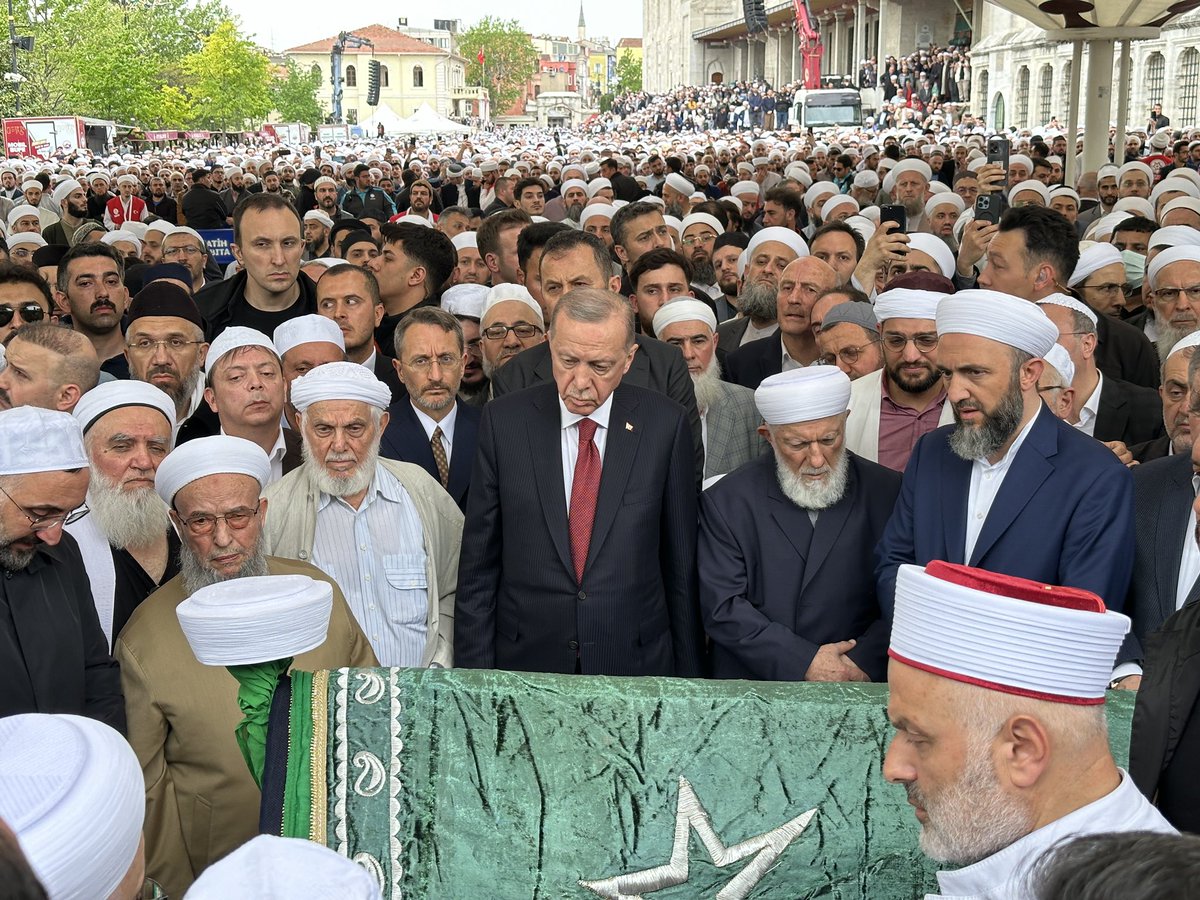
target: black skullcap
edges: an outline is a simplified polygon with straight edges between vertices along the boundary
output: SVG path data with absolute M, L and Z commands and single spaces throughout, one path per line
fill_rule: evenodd
M 184 319 L 203 329 L 203 322 L 195 302 L 187 290 L 176 284 L 161 280 L 157 280 L 149 283 L 136 294 L 130 304 L 127 316 L 130 323 L 139 318 L 147 316 L 175 317 Z
M 145 268 L 142 273 L 142 285 L 148 285 L 153 281 L 163 279 L 171 279 L 180 281 L 194 288 L 192 273 L 185 265 L 178 263 L 159 263 Z
M 901 288 L 927 291 L 944 294 L 951 294 L 956 293 L 956 289 L 952 281 L 939 273 L 924 271 L 912 271 L 900 274 L 889 280 L 885 286 L 884 290 L 890 290 L 894 288 Z
M 37 249 L 33 253 L 32 260 L 35 267 L 46 267 L 59 265 L 62 258 L 70 248 L 64 245 L 51 244 Z
M 359 242 L 369 242 L 375 245 L 378 250 L 378 245 L 369 230 L 356 228 L 351 230 L 342 240 L 340 246 L 340 250 L 343 260 L 350 247 Z

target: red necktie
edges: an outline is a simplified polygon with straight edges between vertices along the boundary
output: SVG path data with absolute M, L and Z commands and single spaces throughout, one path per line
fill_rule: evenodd
M 598 450 L 593 440 L 597 426 L 596 422 L 588 418 L 579 420 L 579 447 L 572 486 L 569 520 L 570 544 L 577 582 L 581 582 L 587 560 L 601 474 L 601 462 Z

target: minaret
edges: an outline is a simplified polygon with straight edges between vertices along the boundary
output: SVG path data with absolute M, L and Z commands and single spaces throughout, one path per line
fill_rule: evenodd
M 577 30 L 577 39 L 583 42 L 586 38 L 586 25 L 582 0 L 581 0 Z

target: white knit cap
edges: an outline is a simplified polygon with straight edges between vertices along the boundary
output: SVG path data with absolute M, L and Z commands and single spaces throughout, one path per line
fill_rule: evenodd
M 1094 326 L 1098 324 L 1098 315 L 1086 305 L 1075 298 L 1062 293 L 1054 293 L 1035 301 L 1039 305 L 1048 304 L 1067 308 L 1088 318 Z
M 955 259 L 953 254 L 944 240 L 936 235 L 922 232 L 908 234 L 908 245 L 910 250 L 917 250 L 930 256 L 938 266 L 941 274 L 947 278 L 953 278 L 956 266 Z
M 1189 244 L 1172 247 L 1158 253 L 1148 265 L 1146 272 L 1146 278 L 1151 288 L 1156 288 L 1158 276 L 1164 268 L 1174 263 L 1185 261 L 1200 262 L 1200 248 Z
M 1067 283 L 1069 287 L 1074 287 L 1105 266 L 1116 264 L 1123 264 L 1121 253 L 1114 245 L 1106 242 L 1094 242 L 1081 249 L 1078 262 Z
M 456 253 L 464 249 L 471 248 L 477 249 L 477 233 L 473 231 L 464 231 L 454 236 L 451 240 Z
M 1057 341 L 1060 333 L 1054 324 L 1035 303 L 996 291 L 976 289 L 958 292 L 943 299 L 937 308 L 936 323 L 938 335 L 959 334 L 973 335 L 1006 344 L 1040 359 Z
M 1044 358 L 1045 362 L 1054 367 L 1061 377 L 1064 383 L 1064 387 L 1070 387 L 1074 379 L 1075 368 L 1069 354 L 1062 345 L 1056 343 L 1047 353 Z
M 119 886 L 134 860 L 142 834 L 145 811 L 144 784 L 137 756 L 122 735 L 96 719 L 64 714 L 19 714 L 0 719 L 0 817 L 12 828 L 25 855 L 51 900 L 79 900 L 108 897 Z
M 658 309 L 653 318 L 652 328 L 655 335 L 660 334 L 663 329 L 674 323 L 685 321 L 696 321 L 704 323 L 710 330 L 715 332 L 717 325 L 715 314 L 705 303 L 691 298 L 677 297 L 670 300 Z
M 323 212 L 317 209 L 306 211 L 303 218 L 304 222 L 311 221 L 316 221 L 328 228 L 332 228 L 334 224 L 333 220 Z
M 897 318 L 935 320 L 938 306 L 942 299 L 949 295 L 931 291 L 905 288 L 893 288 L 879 294 L 876 298 L 874 308 L 877 322 L 881 324 L 888 319 Z
M 360 364 L 347 361 L 335 361 L 315 367 L 292 381 L 290 388 L 290 398 L 293 405 L 302 413 L 314 403 L 330 400 L 345 400 L 362 402 L 381 409 L 387 409 L 391 402 L 391 389 L 378 379 L 371 370 Z
M 441 308 L 457 317 L 466 317 L 481 320 L 483 311 L 490 289 L 484 285 L 465 283 L 450 287 L 443 292 L 441 299 Z
M 197 660 L 207 666 L 249 665 L 285 659 L 313 650 L 325 642 L 332 606 L 332 585 L 304 574 L 256 576 L 236 578 L 203 587 L 181 602 L 176 609 L 177 618 Z
M 688 228 L 694 225 L 704 225 L 711 228 L 718 237 L 725 232 L 725 226 L 713 215 L 706 213 L 692 213 L 682 219 L 682 232 L 686 232 Z
M 186 900 L 228 900 L 233 897 L 253 897 L 259 900 L 382 900 L 379 885 L 365 868 L 332 850 L 310 841 L 264 834 L 255 837 L 204 871 L 187 892 Z
M 147 382 L 129 379 L 105 381 L 83 394 L 73 409 L 72 414 L 84 434 L 103 417 L 110 412 L 123 408 L 134 406 L 148 407 L 158 411 L 165 417 L 173 434 L 176 423 L 176 408 L 172 399 L 162 390 Z
M 275 327 L 273 343 L 275 352 L 282 359 L 287 352 L 302 344 L 322 342 L 332 344 L 345 351 L 344 334 L 332 318 L 315 314 L 307 314 L 287 320 Z
M 1103 703 L 1117 654 L 1131 623 L 1126 616 L 1106 610 L 1100 597 L 1077 588 L 1055 587 L 996 573 L 935 561 L 926 566 L 901 565 L 897 577 L 889 657 L 897 662 L 951 679 L 1006 693 L 1048 701 L 1093 705 Z
M 794 252 L 797 258 L 809 256 L 808 248 L 801 236 L 790 229 L 779 226 L 770 226 L 759 230 L 751 238 L 746 249 L 747 259 L 751 259 L 756 249 L 765 243 L 775 242 L 784 244 Z
M 590 204 L 585 207 L 580 216 L 580 227 L 583 227 L 592 218 L 598 217 L 607 219 L 611 219 L 617 210 L 614 206 L 607 204 Z
M 761 382 L 754 395 L 756 407 L 768 425 L 780 425 L 818 420 L 841 414 L 848 409 L 851 385 L 849 377 L 835 366 L 814 366 L 789 371 L 770 376 Z
M 500 283 L 491 288 L 486 299 L 481 319 L 481 327 L 487 322 L 489 312 L 498 304 L 510 301 L 515 301 L 523 303 L 530 308 L 536 319 L 538 325 L 544 329 L 545 325 L 544 316 L 541 307 L 524 286 L 512 283 Z
M 160 463 L 155 475 L 155 489 L 164 502 L 172 506 L 176 493 L 196 480 L 215 474 L 238 474 L 253 477 L 262 489 L 271 479 L 270 461 L 265 451 L 255 443 L 245 439 L 222 434 L 194 439 L 175 448 Z
M 69 413 L 24 405 L 0 411 L 0 476 L 75 470 L 88 467 L 89 462 L 84 448 L 82 430 L 75 418 Z
M 221 358 L 231 351 L 241 347 L 252 346 L 259 346 L 269 350 L 275 355 L 279 355 L 272 340 L 260 331 L 244 326 L 228 326 L 211 342 L 205 361 L 205 372 L 212 372 Z

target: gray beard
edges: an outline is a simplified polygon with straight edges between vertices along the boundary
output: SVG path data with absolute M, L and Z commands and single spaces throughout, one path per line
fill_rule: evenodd
M 777 288 L 767 282 L 766 284 L 749 284 L 744 287 L 738 301 L 738 308 L 745 317 L 774 321 L 777 316 Z
M 678 219 L 684 218 L 685 214 L 680 203 L 672 203 L 665 206 L 665 215 L 673 216 Z
M 920 219 L 924 212 L 924 202 L 918 198 L 902 201 L 904 207 L 907 215 L 910 220 Z
M 1160 360 L 1165 360 L 1170 351 L 1178 341 L 1197 330 L 1196 328 L 1182 328 L 1172 325 L 1168 322 L 1164 322 L 1159 318 L 1155 318 L 1158 335 L 1156 342 L 1156 347 Z
M 13 550 L 10 544 L 0 542 L 0 567 L 9 572 L 18 572 L 24 570 L 31 562 L 36 552 L 37 548 L 26 551 Z
M 699 261 L 691 260 L 693 271 L 693 281 L 698 284 L 705 286 L 713 284 L 716 280 L 716 274 L 710 258 Z
M 1001 448 L 1016 432 L 1020 425 L 1023 412 L 1023 402 L 1019 384 L 1019 373 L 1014 373 L 1013 381 L 1008 392 L 991 414 L 984 413 L 984 420 L 980 426 L 968 426 L 961 421 L 957 407 L 953 409 L 956 426 L 949 439 L 950 449 L 960 458 L 967 461 L 989 458 Z
M 126 492 L 98 470 L 92 468 L 87 497 L 90 513 L 98 528 L 113 547 L 122 548 L 147 546 L 164 537 L 169 526 L 168 509 L 152 487 Z
M 378 462 L 379 442 L 375 440 L 366 456 L 350 474 L 342 476 L 332 475 L 325 467 L 324 463 L 315 459 L 312 455 L 307 438 L 302 443 L 302 456 L 305 472 L 321 492 L 331 496 L 340 498 L 357 495 L 367 490 L 372 482 Z M 330 460 L 326 461 L 342 461 L 336 459 Z
M 848 455 L 843 447 L 834 466 L 824 468 L 829 473 L 823 481 L 817 484 L 806 483 L 803 476 L 807 474 L 817 474 L 820 470 L 806 465 L 802 467 L 800 473 L 795 473 L 776 453 L 776 464 L 777 476 L 781 489 L 788 498 L 799 507 L 806 510 L 819 510 L 828 508 L 837 503 L 844 494 L 848 477 Z
M 721 395 L 721 370 L 715 352 L 709 363 L 703 372 L 693 378 L 693 384 L 697 407 L 699 412 L 706 412 Z
M 567 218 L 574 222 L 578 223 L 585 205 L 581 203 L 577 203 L 566 206 L 565 210 Z
M 180 571 L 186 595 L 190 596 L 202 588 L 235 578 L 265 576 L 270 574 L 261 534 L 251 555 L 236 574 L 227 577 L 205 566 L 204 564 L 185 541 L 181 542 L 179 555 Z

